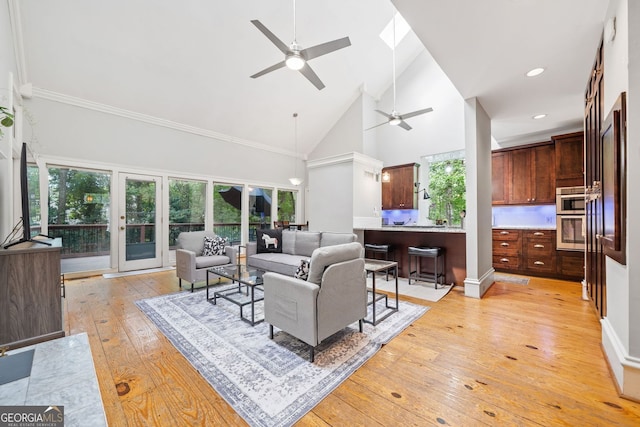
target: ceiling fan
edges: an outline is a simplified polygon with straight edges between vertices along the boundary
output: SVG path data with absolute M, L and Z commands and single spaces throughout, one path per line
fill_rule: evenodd
M 393 56 L 393 108 L 390 114 L 376 109 L 375 111 L 387 118 L 387 121 L 364 130 L 368 130 L 387 124 L 394 126 L 398 126 L 408 131 L 413 128 L 404 120 L 423 114 L 434 111 L 431 107 L 403 114 L 398 113 L 395 108 L 396 106 L 396 80 L 395 51 L 396 45 L 395 34 L 396 30 L 395 25 L 395 12 L 393 18 L 393 46 L 392 50 Z
M 249 77 L 256 78 L 286 66 L 290 69 L 300 71 L 318 90 L 322 90 L 325 86 L 317 75 L 309 65 L 308 61 L 318 57 L 349 46 L 351 45 L 349 38 L 345 37 L 304 49 L 297 43 L 296 36 L 296 2 L 293 0 L 293 28 L 294 26 L 293 42 L 288 46 L 284 43 L 269 30 L 258 20 L 251 21 L 285 56 L 285 60 L 267 68 Z

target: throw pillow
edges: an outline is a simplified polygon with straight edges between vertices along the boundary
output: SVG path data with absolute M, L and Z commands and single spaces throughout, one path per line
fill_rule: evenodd
M 225 247 L 227 244 L 228 240 L 229 239 L 218 236 L 216 236 L 213 243 L 214 255 L 225 255 Z
M 211 237 L 207 236 L 205 237 L 204 238 L 204 245 L 203 249 L 202 256 L 209 256 L 216 255 L 216 251 L 215 244 L 217 237 Z
M 297 268 L 295 272 L 294 277 L 301 280 L 307 280 L 310 266 L 310 260 L 301 260 L 300 264 Z
M 282 229 L 258 229 L 256 235 L 257 233 L 257 253 L 282 253 Z

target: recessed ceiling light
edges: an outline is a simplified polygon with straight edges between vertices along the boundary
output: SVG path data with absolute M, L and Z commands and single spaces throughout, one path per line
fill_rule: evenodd
M 548 115 L 546 114 L 539 114 L 532 117 L 532 118 L 536 120 L 544 118 Z
M 543 73 L 546 70 L 543 68 L 534 68 L 526 73 L 526 76 L 529 77 L 534 77 L 539 75 Z

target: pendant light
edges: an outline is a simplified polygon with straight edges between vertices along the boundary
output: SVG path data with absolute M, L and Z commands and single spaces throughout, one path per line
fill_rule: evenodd
M 291 184 L 297 186 L 299 185 L 304 181 L 298 177 L 297 168 L 298 153 L 297 146 L 297 121 L 298 113 L 293 113 L 294 123 L 294 150 L 295 154 L 294 161 L 294 176 L 291 178 L 289 180 Z

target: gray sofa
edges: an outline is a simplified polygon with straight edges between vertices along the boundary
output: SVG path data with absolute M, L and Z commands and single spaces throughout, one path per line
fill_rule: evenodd
M 184 232 L 180 233 L 177 239 L 176 260 L 176 273 L 179 280 L 180 287 L 182 287 L 182 280 L 185 280 L 191 284 L 191 290 L 193 293 L 194 283 L 206 280 L 206 270 L 211 267 L 237 263 L 237 248 L 229 246 L 225 246 L 225 255 L 202 256 L 204 245 L 204 237 L 216 237 L 215 233 L 211 231 L 195 231 L 193 232 Z
M 357 242 L 321 247 L 313 251 L 308 278 L 304 281 L 290 275 L 268 272 L 263 275 L 265 320 L 270 326 L 269 334 L 272 339 L 274 326 L 298 338 L 310 346 L 310 361 L 314 362 L 314 348 L 328 337 L 357 321 L 362 333 L 362 322 L 367 313 L 367 293 L 362 246 Z
M 318 232 L 306 231 L 284 230 L 282 232 L 281 253 L 257 253 L 257 242 L 248 242 L 246 249 L 246 265 L 260 270 L 279 273 L 289 276 L 293 276 L 301 261 L 310 259 L 314 250 L 318 248 L 354 242 L 357 240 L 357 236 L 352 233 Z

